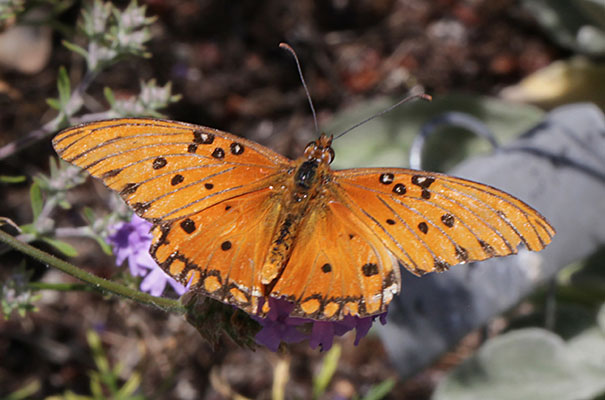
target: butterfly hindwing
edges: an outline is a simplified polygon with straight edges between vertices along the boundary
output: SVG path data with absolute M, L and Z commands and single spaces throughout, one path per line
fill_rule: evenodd
M 63 131 L 54 138 L 53 143 L 56 150 L 63 159 L 83 168 L 94 176 L 102 179 L 106 185 L 119 193 L 138 215 L 153 221 L 176 220 L 195 213 L 217 203 L 267 185 L 291 161 L 255 143 L 218 130 L 179 122 L 139 118 L 127 118 L 96 122 L 80 125 Z
M 265 188 L 215 205 L 184 219 L 157 225 L 152 229 L 153 241 L 150 251 L 154 259 L 166 272 L 185 285 L 190 284 L 190 289 L 197 290 L 220 301 L 235 305 L 250 313 L 257 313 L 258 298 L 264 296 L 260 270 L 267 255 L 271 238 L 275 230 L 280 211 L 279 202 L 273 201 L 270 189 Z
M 403 169 L 377 169 L 336 170 L 333 188 L 336 197 L 340 199 L 380 237 L 382 241 L 410 271 L 419 275 L 460 263 L 483 260 L 490 257 L 516 253 L 519 244 L 523 243 L 528 249 L 537 251 L 549 244 L 555 231 L 538 212 L 514 197 L 489 186 L 462 179 L 435 173 Z
M 276 297 L 284 296 L 296 306 L 290 315 L 325 320 L 338 320 L 347 315 L 363 317 L 386 311 L 387 305 L 400 288 L 400 274 L 396 259 L 366 225 L 347 209 L 345 205 L 329 197 L 316 201 L 303 221 L 288 263 L 284 267 L 283 273 L 271 291 L 271 296 Z

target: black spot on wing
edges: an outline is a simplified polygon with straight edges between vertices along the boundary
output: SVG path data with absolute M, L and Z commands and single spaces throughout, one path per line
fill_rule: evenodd
M 167 160 L 163 157 L 158 157 L 153 161 L 152 165 L 153 169 L 157 170 L 162 168 L 166 166 L 167 162 Z
M 184 177 L 182 176 L 183 175 L 177 174 L 173 176 L 171 180 L 171 185 L 174 186 L 175 186 L 183 182 L 184 181 Z
M 441 216 L 441 220 L 444 225 L 450 228 L 454 226 L 455 221 L 455 217 L 451 214 L 447 213 Z
M 392 183 L 394 179 L 394 174 L 390 173 L 384 173 L 380 175 L 379 180 L 380 183 L 387 185 Z
M 139 183 L 127 183 L 119 192 L 121 196 L 127 196 L 132 194 L 135 193 L 139 186 Z
M 138 202 L 131 205 L 136 214 L 141 215 L 143 214 L 149 209 L 150 205 L 148 202 Z
M 180 225 L 184 232 L 185 232 L 188 234 L 190 234 L 194 232 L 196 228 L 194 221 L 189 218 L 185 219 L 186 220 L 181 221 Z
M 414 175 L 411 180 L 412 184 L 413 184 L 422 188 L 425 189 L 429 188 L 431 185 L 435 180 L 435 178 L 430 176 L 418 175 Z
M 406 189 L 405 185 L 401 183 L 398 183 L 393 187 L 392 192 L 396 194 L 401 195 L 405 194 L 407 190 Z
M 193 141 L 197 144 L 209 144 L 213 143 L 215 137 L 213 134 L 199 130 L 197 130 L 193 132 L 194 137 Z
M 444 261 L 440 259 L 436 258 L 435 257 L 434 263 L 434 267 L 436 271 L 441 272 L 447 271 L 449 269 L 449 265 Z
M 244 146 L 239 143 L 235 142 L 234 142 L 230 144 L 230 149 L 232 154 L 237 155 L 241 155 L 244 151 Z
M 457 245 L 455 245 L 455 250 L 457 259 L 461 262 L 467 262 L 468 260 L 468 252 L 464 247 Z
M 225 155 L 225 151 L 222 148 L 219 147 L 215 148 L 211 156 L 217 159 L 223 159 Z
M 490 257 L 492 257 L 496 255 L 496 252 L 494 248 L 488 243 L 480 239 L 478 241 L 485 254 Z
M 107 171 L 101 175 L 101 177 L 102 179 L 106 179 L 114 177 L 118 175 L 122 170 L 122 168 L 118 168 L 116 169 L 115 169 Z
M 379 273 L 377 264 L 373 263 L 368 263 L 363 265 L 361 269 L 364 276 L 369 277 L 370 277 Z
M 390 287 L 396 283 L 396 278 L 395 271 L 393 270 L 391 270 L 384 279 L 383 282 L 383 290 L 384 288 L 388 288 Z

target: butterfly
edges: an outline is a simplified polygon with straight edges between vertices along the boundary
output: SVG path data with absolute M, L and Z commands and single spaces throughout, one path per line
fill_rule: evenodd
M 333 170 L 329 166 L 333 160 L 332 137 L 324 134 L 307 145 L 301 158 L 290 160 L 257 143 L 212 128 L 161 119 L 123 118 L 82 124 L 62 131 L 52 141 L 61 158 L 82 168 L 121 195 L 137 214 L 153 223 L 150 253 L 164 271 L 193 290 L 256 315 L 267 316 L 270 298 L 284 298 L 295 305 L 291 316 L 323 320 L 339 320 L 347 316 L 365 317 L 384 312 L 401 287 L 400 265 L 416 275 L 445 270 L 452 265 L 516 253 L 520 243 L 530 250 L 539 251 L 550 243 L 555 231 L 542 215 L 519 199 L 490 186 L 438 173 L 398 168 L 365 168 Z

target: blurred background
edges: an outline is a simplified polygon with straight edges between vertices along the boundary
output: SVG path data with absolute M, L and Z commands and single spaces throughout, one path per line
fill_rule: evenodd
M 34 198 L 53 193 L 48 158 L 56 157 L 49 141 L 59 129 L 87 120 L 128 115 L 151 115 L 213 127 L 244 136 L 291 158 L 300 157 L 305 145 L 316 137 L 312 116 L 292 58 L 277 45 L 286 41 L 296 50 L 317 111 L 320 130 L 336 134 L 415 91 L 433 95 L 434 102 L 406 104 L 337 140 L 335 167 L 409 166 L 409 148 L 424 124 L 447 111 L 459 111 L 479 119 L 501 143 L 509 143 L 544 120 L 559 106 L 584 102 L 597 121 L 580 129 L 597 132 L 598 143 L 579 142 L 579 147 L 594 149 L 596 166 L 589 184 L 604 191 L 603 110 L 605 106 L 605 2 L 601 0 L 419 0 L 185 1 L 159 0 L 108 3 L 16 0 L 0 6 L 0 213 L 19 227 L 1 229 L 28 235 L 31 243 L 54 254 L 72 256 L 70 261 L 96 274 L 136 284 L 101 247 L 92 234 L 88 239 L 40 240 L 42 231 L 56 233 L 56 227 L 92 225 L 110 210 L 111 197 L 101 183 L 89 180 L 68 192 L 69 209 L 58 209 L 52 216 L 53 226 L 40 227 Z M 269 398 L 304 399 L 426 399 L 525 398 L 550 386 L 559 388 L 548 399 L 605 399 L 605 310 L 600 308 L 605 298 L 601 213 L 597 239 L 568 266 L 557 267 L 534 284 L 530 296 L 516 299 L 504 313 L 475 323 L 476 327 L 429 357 L 411 371 L 404 369 L 386 340 L 397 340 L 376 329 L 356 347 L 353 335 L 345 335 L 328 354 L 310 349 L 307 343 L 291 345 L 286 353 L 241 349 L 225 336 L 214 349 L 183 318 L 86 290 L 40 290 L 36 282 L 59 283 L 76 281 L 4 247 L 0 248 L 3 318 L 0 322 L 0 398 L 137 398 L 176 399 Z M 422 149 L 424 169 L 447 171 L 468 157 L 488 157 L 492 150 L 488 142 L 475 137 L 472 130 L 439 128 Z M 581 191 L 578 201 L 592 206 L 602 199 Z M 538 348 L 547 359 L 526 352 Z M 124 34 L 102 39 L 103 32 Z M 517 377 L 506 376 L 505 371 L 520 371 Z M 83 218 L 84 206 L 94 212 Z

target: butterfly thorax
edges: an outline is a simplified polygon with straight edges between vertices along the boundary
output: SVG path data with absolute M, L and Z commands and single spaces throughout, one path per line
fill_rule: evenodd
M 261 270 L 262 282 L 266 289 L 266 295 L 270 292 L 273 285 L 282 273 L 291 253 L 297 234 L 310 206 L 319 195 L 323 192 L 332 172 L 329 166 L 335 156 L 331 146 L 332 138 L 322 134 L 317 140 L 308 144 L 303 157 L 297 161 L 288 185 L 288 189 L 284 198 L 282 210 L 277 227 L 272 239 L 272 244 L 265 263 Z

